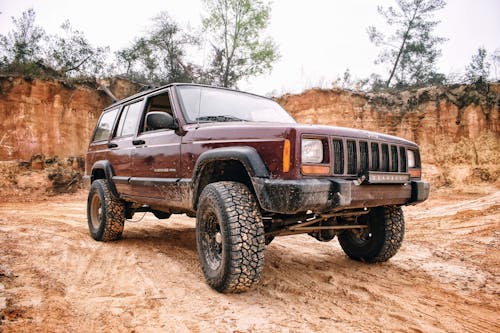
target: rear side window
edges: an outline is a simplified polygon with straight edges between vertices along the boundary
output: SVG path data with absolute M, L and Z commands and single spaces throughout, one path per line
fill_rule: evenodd
M 98 124 L 92 141 L 99 141 L 106 140 L 108 139 L 112 129 L 118 110 L 119 109 L 113 109 L 103 114 Z
M 142 107 L 142 101 L 141 101 L 131 104 L 125 106 L 121 116 L 115 136 L 118 137 L 130 135 L 134 134 L 137 126 L 139 115 L 142 110 L 141 105 Z

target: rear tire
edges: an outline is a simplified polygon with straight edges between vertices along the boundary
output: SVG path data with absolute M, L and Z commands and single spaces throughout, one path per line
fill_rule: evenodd
M 121 200 L 115 197 L 112 193 L 108 182 L 103 179 L 98 179 L 92 183 L 89 194 L 87 204 L 87 215 L 89 230 L 92 237 L 93 238 L 98 241 L 110 241 L 119 239 L 121 236 L 124 228 L 125 214 L 125 206 Z
M 261 215 L 254 196 L 245 185 L 235 182 L 224 181 L 210 184 L 205 187 L 200 197 L 197 212 L 196 235 L 198 253 L 201 267 L 207 282 L 212 288 L 220 292 L 226 293 L 230 292 L 237 293 L 246 291 L 260 281 L 264 263 L 264 255 L 265 245 L 264 228 Z
M 404 238 L 405 226 L 403 212 L 400 207 L 392 206 L 376 207 L 367 217 L 368 228 L 359 230 L 359 232 L 350 230 L 345 231 L 339 234 L 338 239 L 341 246 L 345 253 L 352 259 L 365 262 L 381 262 L 386 261 L 396 254 L 400 247 Z

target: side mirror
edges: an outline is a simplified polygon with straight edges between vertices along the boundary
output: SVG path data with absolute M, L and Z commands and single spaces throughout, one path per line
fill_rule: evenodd
M 150 112 L 146 116 L 146 130 L 150 131 L 162 129 L 172 129 L 174 130 L 178 128 L 178 126 L 174 119 L 170 114 L 163 112 L 154 111 Z

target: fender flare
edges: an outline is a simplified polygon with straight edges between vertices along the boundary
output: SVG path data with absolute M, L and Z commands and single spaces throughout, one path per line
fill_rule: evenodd
M 193 179 L 197 178 L 204 164 L 216 160 L 235 160 L 241 162 L 245 168 L 250 177 L 269 178 L 269 173 L 259 154 L 255 148 L 247 146 L 239 146 L 237 147 L 228 147 L 211 149 L 201 154 L 197 160 L 195 165 Z
M 264 162 L 255 148 L 247 146 L 237 146 L 233 147 L 228 147 L 211 149 L 201 154 L 198 158 L 194 168 L 192 181 L 193 187 L 193 209 L 196 205 L 199 192 L 199 180 L 205 165 L 214 161 L 226 161 L 231 160 L 240 162 L 242 164 L 250 178 L 258 177 L 259 178 L 269 178 L 269 172 Z
M 117 191 L 113 181 L 112 178 L 114 175 L 114 170 L 110 162 L 106 160 L 97 160 L 93 165 L 91 169 L 91 184 L 94 179 L 94 171 L 97 170 L 103 170 L 105 177 L 105 178 L 108 182 L 111 190 L 113 194 L 117 197 L 119 197 L 119 195 Z

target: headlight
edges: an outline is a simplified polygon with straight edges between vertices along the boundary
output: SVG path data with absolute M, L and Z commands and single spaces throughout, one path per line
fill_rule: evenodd
M 414 151 L 410 150 L 407 150 L 407 159 L 408 167 L 410 168 L 414 168 L 416 164 L 415 163 L 415 155 Z
M 315 139 L 302 139 L 302 163 L 321 163 L 323 160 L 323 144 L 321 140 Z

